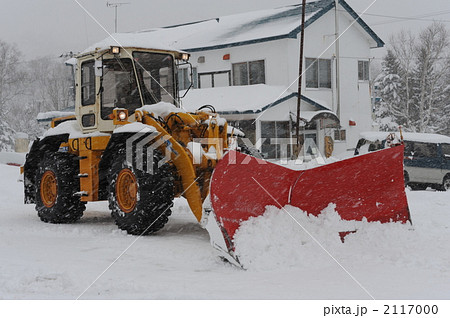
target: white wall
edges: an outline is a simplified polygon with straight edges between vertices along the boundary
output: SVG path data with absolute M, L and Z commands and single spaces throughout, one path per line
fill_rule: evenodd
M 193 67 L 197 67 L 198 73 L 221 71 L 231 71 L 233 63 L 248 62 L 248 61 L 265 60 L 266 84 L 275 86 L 282 85 L 286 85 L 288 69 L 288 57 L 287 40 L 260 43 L 211 51 L 192 52 L 190 61 Z M 205 56 L 205 63 L 198 63 L 197 61 L 200 56 Z M 230 54 L 230 60 L 223 60 L 223 55 Z
M 340 10 L 339 21 L 339 51 L 340 60 L 339 67 L 340 73 L 339 77 L 340 87 L 340 107 L 339 114 L 342 128 L 347 131 L 347 142 L 335 142 L 335 154 L 339 153 L 356 146 L 360 132 L 372 130 L 372 113 L 369 86 L 369 82 L 358 81 L 358 60 L 370 60 L 370 47 L 374 45 L 374 41 L 369 36 L 350 15 Z M 304 57 L 332 59 L 332 74 L 335 74 L 336 66 L 335 25 L 335 11 L 332 10 L 306 28 Z M 332 84 L 332 89 L 318 89 L 306 88 L 304 77 L 302 85 L 302 94 L 328 107 L 337 113 L 336 88 L 336 83 Z M 300 33 L 297 40 L 290 40 L 288 45 L 290 50 L 290 66 L 289 82 L 295 81 L 298 77 L 298 62 Z M 349 126 L 349 120 L 356 121 L 356 126 Z
M 359 137 L 360 132 L 372 130 L 372 118 L 369 83 L 358 81 L 358 60 L 368 60 L 370 56 L 370 48 L 374 43 L 365 31 L 356 23 L 350 26 L 354 19 L 345 12 L 340 11 L 339 22 L 340 34 L 340 111 L 341 127 L 347 131 L 347 141 L 335 143 L 335 154 L 354 148 Z M 231 71 L 233 63 L 265 59 L 266 85 L 289 87 L 290 91 L 296 92 L 297 88 L 300 33 L 297 39 L 285 39 L 211 51 L 195 52 L 191 54 L 191 63 L 197 68 L 198 73 L 218 71 Z M 332 74 L 336 71 L 335 58 L 335 11 L 332 10 L 307 27 L 305 37 L 305 58 L 321 58 L 332 59 Z M 305 88 L 305 78 L 302 84 L 302 94 L 337 112 L 336 93 L 336 83 L 333 84 L 331 89 L 317 89 Z M 289 111 L 293 111 L 294 104 L 291 100 L 289 103 L 283 103 L 265 113 L 261 119 L 287 117 Z M 196 63 L 199 56 L 205 56 L 205 63 Z M 223 60 L 224 54 L 230 54 L 230 60 Z M 355 121 L 357 126 L 349 126 L 349 120 Z

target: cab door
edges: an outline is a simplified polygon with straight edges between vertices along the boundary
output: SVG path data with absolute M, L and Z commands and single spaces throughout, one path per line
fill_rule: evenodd
M 97 87 L 97 78 L 95 72 L 95 62 L 94 58 L 89 60 L 81 61 L 78 67 L 79 67 L 77 74 L 76 105 L 76 114 L 83 131 L 91 131 L 96 129 L 98 120 L 97 116 L 98 110 L 97 104 L 98 100 Z

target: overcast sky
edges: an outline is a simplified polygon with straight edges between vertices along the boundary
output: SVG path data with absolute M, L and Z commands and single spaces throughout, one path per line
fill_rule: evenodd
M 80 7 L 82 6 L 109 32 L 114 32 L 114 9 L 106 6 L 107 0 L 0 0 L 0 39 L 10 43 L 16 43 L 27 59 L 37 56 L 51 55 L 56 56 L 69 51 L 78 52 L 109 35 Z M 110 0 L 110 2 L 130 2 L 118 8 L 119 22 L 118 27 L 120 32 L 133 31 L 200 20 L 249 11 L 271 8 L 300 3 L 300 0 L 163 0 Z M 428 25 L 433 20 L 441 20 L 450 28 L 450 0 L 347 0 L 357 13 L 363 12 L 373 3 L 363 18 L 385 42 L 388 42 L 390 35 L 402 29 L 409 29 L 415 32 Z M 401 17 L 409 19 L 397 19 L 391 17 Z

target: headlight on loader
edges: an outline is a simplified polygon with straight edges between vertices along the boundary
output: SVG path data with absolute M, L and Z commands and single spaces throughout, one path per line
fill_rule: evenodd
M 113 115 L 114 125 L 122 125 L 128 123 L 128 110 L 126 109 L 119 109 L 119 108 L 113 110 Z

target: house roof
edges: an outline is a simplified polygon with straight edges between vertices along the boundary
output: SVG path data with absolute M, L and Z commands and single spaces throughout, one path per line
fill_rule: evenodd
M 241 86 L 233 86 L 198 89 L 191 90 L 182 101 L 182 106 L 188 111 L 195 111 L 206 103 L 211 104 L 215 107 L 217 112 L 224 115 L 229 114 L 257 114 L 293 98 L 297 98 L 298 93 L 289 90 L 285 87 L 281 86 L 271 86 L 263 84 L 257 85 Z M 323 102 L 313 100 L 303 95 L 301 99 L 320 110 L 330 110 Z
M 109 38 L 91 46 L 89 50 L 98 47 L 104 47 L 106 42 L 116 46 L 118 41 L 122 46 L 135 46 L 142 47 L 141 43 L 147 43 L 147 46 L 155 44 L 159 47 L 177 49 L 192 52 L 204 51 L 271 41 L 286 38 L 296 38 L 302 28 L 301 21 L 302 5 L 292 5 L 285 7 L 249 12 L 200 21 L 129 33 L 114 34 Z M 306 3 L 305 28 L 335 7 L 335 0 L 319 0 Z M 356 13 L 344 0 L 339 0 L 340 4 L 349 15 L 358 21 L 357 22 L 374 42 L 376 47 L 381 47 L 385 44 L 375 33 Z M 141 45 L 133 45 L 134 41 Z

